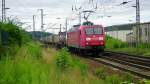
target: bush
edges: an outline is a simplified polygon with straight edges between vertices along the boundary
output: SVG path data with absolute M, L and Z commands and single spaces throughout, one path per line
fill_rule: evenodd
M 6 45 L 2 44 L 2 41 L 0 37 L 0 50 L 4 52 L 0 52 L 0 56 L 1 55 L 5 54 L 4 55 L 7 53 L 14 53 L 16 52 L 12 49 L 16 49 L 14 48 L 19 46 L 20 48 L 22 45 L 27 43 L 31 41 L 31 38 L 30 37 L 25 30 L 22 29 L 21 26 L 20 26 L 14 22 L 12 21 L 7 21 L 9 22 L 5 23 L 0 22 L 0 36 L 1 38 L 1 33 L 4 32 L 6 32 L 8 37 L 6 38 L 4 37 L 6 36 L 2 36 L 6 39 L 8 38 L 8 41 Z
M 70 55 L 70 53 L 69 53 L 67 48 L 63 48 L 63 50 L 62 48 L 58 54 L 58 56 L 56 58 L 56 67 L 59 69 L 57 70 L 65 71 L 69 69 L 71 66 L 72 68 L 72 59 Z
M 9 42 L 7 42 L 11 45 L 12 45 L 16 44 L 20 46 L 24 43 L 29 41 L 29 37 L 26 32 L 22 29 L 21 28 L 21 27 L 16 24 L 12 22 L 7 22 L 9 23 L 1 23 L 0 25 L 1 25 L 0 29 L 1 27 L 1 31 L 3 31 L 8 32 L 9 36 Z
M 88 65 L 84 63 L 81 62 L 80 59 L 76 58 L 72 58 L 70 53 L 69 53 L 67 48 L 62 48 L 64 49 L 61 49 L 56 58 L 56 64 L 57 70 L 64 71 L 70 70 L 71 71 L 70 69 L 79 70 L 81 72 L 82 76 L 87 76 L 88 72 Z

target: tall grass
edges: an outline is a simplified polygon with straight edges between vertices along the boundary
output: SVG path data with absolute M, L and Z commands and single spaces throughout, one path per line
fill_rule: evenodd
M 11 58 L 10 54 L 4 57 L 0 62 L 0 84 L 48 84 L 50 81 L 50 69 L 49 64 L 45 64 L 44 61 L 43 63 L 39 57 L 43 54 L 41 54 L 42 52 L 41 48 L 35 44 L 32 43 L 32 45 L 30 44 L 24 46 L 17 52 L 16 56 L 13 56 L 16 58 Z
M 45 52 L 45 49 L 41 48 L 38 43 L 29 43 L 25 45 L 18 49 L 18 52 L 14 55 L 16 56 L 9 56 L 12 54 L 7 54 L 7 56 L 4 56 L 0 61 L 0 84 L 121 84 L 121 83 L 125 84 L 129 84 L 133 81 L 132 76 L 128 75 L 123 77 L 121 77 L 118 75 L 111 75 L 107 73 L 107 70 L 102 68 L 97 70 L 95 74 L 96 75 L 91 74 L 88 69 L 89 69 L 87 64 L 83 63 L 79 58 L 73 58 L 66 48 L 61 49 L 60 52 L 58 52 L 52 49 L 48 49 L 48 52 L 45 54 L 42 53 Z M 45 55 L 48 57 L 49 57 L 53 60 L 47 60 L 50 61 L 52 62 L 47 62 L 43 59 Z
M 131 46 L 127 44 L 127 43 L 117 39 L 113 38 L 109 36 L 107 36 L 106 45 L 106 49 L 116 51 L 125 52 L 130 54 L 141 55 L 146 56 L 150 56 L 150 51 L 149 53 L 150 49 L 150 44 L 141 43 L 135 46 Z
M 71 54 L 69 53 L 67 48 L 62 48 L 64 49 L 61 49 L 56 58 L 56 65 L 57 69 L 63 71 L 76 69 L 80 71 L 81 75 L 86 76 L 87 76 L 88 72 L 88 68 L 87 64 L 81 62 L 81 60 L 77 58 L 72 58 Z
M 68 53 L 66 48 L 62 49 L 60 52 L 56 52 L 58 54 L 51 59 L 56 59 L 51 61 L 53 62 L 47 63 L 43 58 L 43 49 L 37 44 L 39 43 L 29 43 L 19 48 L 19 51 L 14 55 L 16 56 L 9 56 L 12 54 L 7 54 L 7 56 L 4 56 L 0 61 L 0 84 L 93 84 L 91 83 L 97 84 L 101 84 L 103 81 L 93 76 L 90 76 L 88 72 L 88 66 L 80 61 L 79 59 L 75 59 L 71 57 L 69 51 Z M 49 55 L 55 53 L 55 52 L 52 53 L 46 55 Z M 50 51 L 52 51 L 51 48 Z
M 52 76 L 54 78 L 52 82 L 52 83 L 61 84 L 103 84 L 103 81 L 94 77 L 93 75 L 92 77 L 88 71 L 88 65 L 84 63 L 78 58 L 73 58 L 70 53 L 69 53 L 67 48 L 64 48 L 59 51 L 61 52 L 58 52 L 57 57 L 56 55 L 54 62 L 56 64 L 51 66 L 56 67 L 55 70 L 53 67 L 54 71 L 53 69 L 54 72 Z
M 107 36 L 106 41 L 106 48 L 111 49 L 119 48 L 123 48 L 128 46 L 127 43 L 121 41 L 121 40 L 113 38 L 114 37 Z
M 59 70 L 64 71 L 72 67 L 73 65 L 72 59 L 70 54 L 67 49 L 68 48 L 63 48 L 63 49 L 59 51 L 61 52 L 59 52 L 57 57 L 56 58 L 56 65 L 58 69 Z

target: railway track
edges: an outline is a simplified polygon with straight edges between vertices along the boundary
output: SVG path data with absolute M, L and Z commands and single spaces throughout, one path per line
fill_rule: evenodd
M 114 52 L 106 51 L 103 57 L 102 55 L 100 58 L 96 58 L 88 57 L 90 59 L 96 61 L 105 65 L 107 65 L 121 70 L 135 74 L 135 75 L 146 79 L 150 79 L 150 58 L 148 57 L 138 56 L 134 56 L 127 54 L 122 53 L 118 53 Z

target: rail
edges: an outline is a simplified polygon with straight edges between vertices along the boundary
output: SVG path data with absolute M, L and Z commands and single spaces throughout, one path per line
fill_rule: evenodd
M 88 57 L 90 59 L 96 61 L 105 65 L 107 65 L 121 70 L 135 74 L 135 75 L 146 79 L 150 79 L 150 58 L 148 57 L 139 56 L 131 55 L 124 53 L 120 53 L 116 52 L 106 51 L 104 55 L 98 58 Z

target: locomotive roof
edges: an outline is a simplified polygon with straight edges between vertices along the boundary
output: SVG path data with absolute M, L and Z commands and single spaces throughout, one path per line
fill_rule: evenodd
M 74 31 L 80 29 L 81 27 L 85 27 L 90 26 L 88 27 L 93 26 L 101 26 L 102 28 L 102 25 L 77 25 L 73 26 L 71 29 L 70 28 L 68 32 Z
M 74 31 L 77 30 L 82 27 L 87 26 L 101 26 L 102 28 L 102 25 L 93 25 L 95 24 L 90 21 L 86 21 L 85 23 L 84 21 L 82 25 L 73 25 L 73 26 L 68 32 Z

